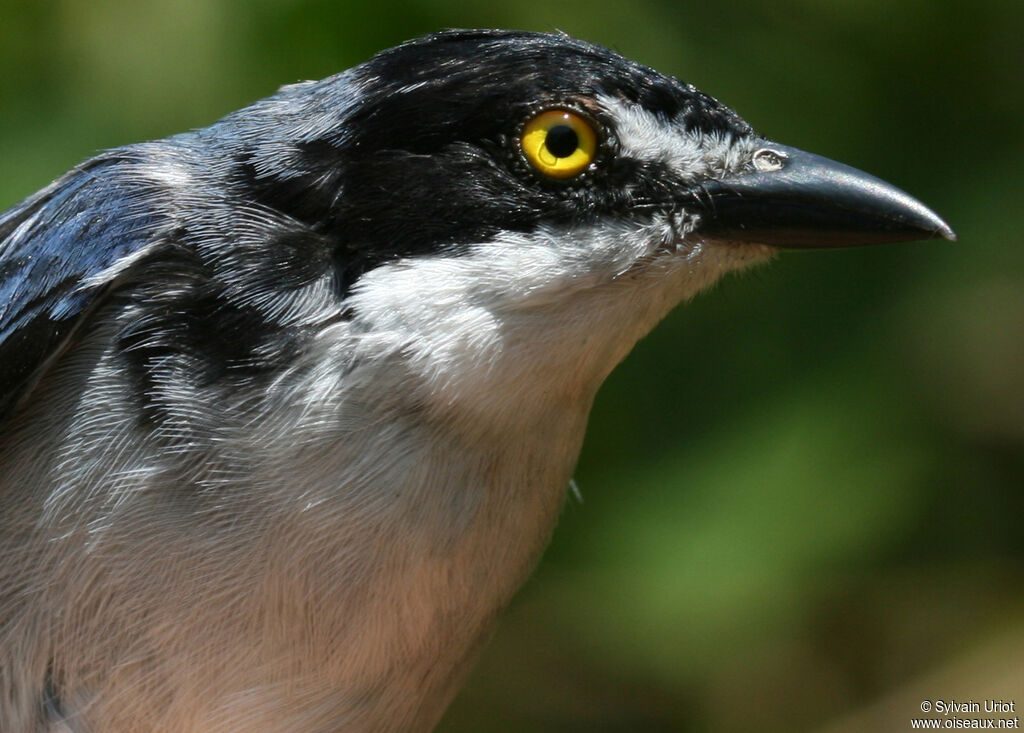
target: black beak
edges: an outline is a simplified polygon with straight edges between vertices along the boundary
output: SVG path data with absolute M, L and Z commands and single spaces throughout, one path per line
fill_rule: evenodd
M 704 184 L 701 199 L 702 210 L 699 231 L 734 241 L 764 244 L 787 248 L 822 248 L 856 246 L 935 238 L 956 239 L 955 233 L 943 220 L 920 202 L 894 186 L 856 169 L 820 156 L 766 141 L 753 160 L 756 171 L 731 178 Z

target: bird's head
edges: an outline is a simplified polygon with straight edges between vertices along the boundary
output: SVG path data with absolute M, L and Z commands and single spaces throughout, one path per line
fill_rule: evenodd
M 598 357 L 600 378 L 669 308 L 730 270 L 771 257 L 778 247 L 829 247 L 953 235 L 950 229 L 927 208 L 892 186 L 849 167 L 762 138 L 733 111 L 694 87 L 602 48 L 561 35 L 498 31 L 453 31 L 405 43 L 333 78 L 288 87 L 262 105 L 268 120 L 253 138 L 264 141 L 250 152 L 251 182 L 271 206 L 310 221 L 336 241 L 335 260 L 351 311 L 372 330 L 392 330 L 436 358 L 438 352 L 467 355 L 473 365 L 488 361 L 476 347 L 527 337 L 511 335 L 511 323 L 525 311 L 541 315 L 522 327 L 532 340 L 595 348 L 595 332 L 622 334 Z M 453 378 L 465 389 L 465 364 Z
M 264 104 L 271 115 L 249 160 L 256 186 L 267 194 L 271 204 L 333 233 L 346 288 L 380 265 L 434 258 L 489 258 L 497 271 L 505 258 L 516 268 L 501 273 L 510 295 L 540 292 L 546 282 L 559 287 L 614 278 L 659 259 L 694 257 L 715 248 L 715 266 L 724 269 L 768 256 L 774 247 L 828 247 L 953 235 L 932 212 L 895 188 L 854 169 L 759 137 L 736 113 L 694 87 L 599 47 L 562 35 L 500 31 L 453 31 L 430 36 L 395 47 L 336 77 L 289 87 Z M 292 118 L 272 132 L 281 115 Z
M 696 88 L 604 49 L 563 35 L 502 31 L 451 31 L 405 43 L 335 77 L 286 87 L 273 97 L 227 119 L 230 140 L 244 143 L 234 156 L 249 198 L 308 225 L 332 242 L 333 274 L 347 312 L 365 333 L 388 334 L 394 348 L 421 358 L 424 371 L 466 393 L 471 378 L 512 352 L 519 370 L 589 374 L 583 381 L 594 386 L 668 310 L 726 272 L 770 257 L 778 247 L 826 247 L 952 236 L 951 230 L 927 208 L 892 186 L 847 166 L 762 138 L 733 111 Z M 537 348 L 509 350 L 509 343 L 528 343 Z

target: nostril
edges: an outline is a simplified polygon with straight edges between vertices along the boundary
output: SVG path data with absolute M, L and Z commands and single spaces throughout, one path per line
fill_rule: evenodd
M 753 164 L 758 171 L 765 172 L 770 172 L 779 170 L 783 168 L 788 157 L 784 153 L 766 148 L 764 148 L 755 152 L 752 160 Z

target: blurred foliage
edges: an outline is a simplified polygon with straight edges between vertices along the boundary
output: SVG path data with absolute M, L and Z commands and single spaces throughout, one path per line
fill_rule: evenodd
M 96 150 L 204 125 L 285 83 L 334 73 L 406 38 L 445 27 L 497 26 L 564 31 L 600 43 L 696 84 L 734 106 L 766 135 L 864 168 L 911 191 L 944 215 L 959 232 L 960 244 L 922 243 L 861 250 L 785 254 L 769 266 L 732 279 L 677 311 L 614 373 L 599 397 L 577 475 L 584 502 L 571 501 L 539 572 L 524 589 L 443 726 L 443 731 L 793 731 L 833 725 L 876 730 L 906 730 L 921 698 L 1023 695 L 1021 645 L 994 643 L 1024 632 L 1024 246 L 1024 42 L 1024 5 L 1018 2 L 835 0 L 700 2 L 578 0 L 507 3 L 380 0 L 371 4 L 318 0 L 56 0 L 50 3 L 2 0 L 0 12 L 0 207 L 15 203 Z

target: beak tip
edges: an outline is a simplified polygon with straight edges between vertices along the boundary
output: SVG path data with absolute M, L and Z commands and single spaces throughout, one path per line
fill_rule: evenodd
M 920 230 L 927 232 L 929 239 L 944 239 L 951 242 L 955 242 L 958 238 L 955 232 L 947 223 L 931 210 L 924 209 L 925 215 L 919 221 Z M 923 209 L 923 205 L 918 204 Z

